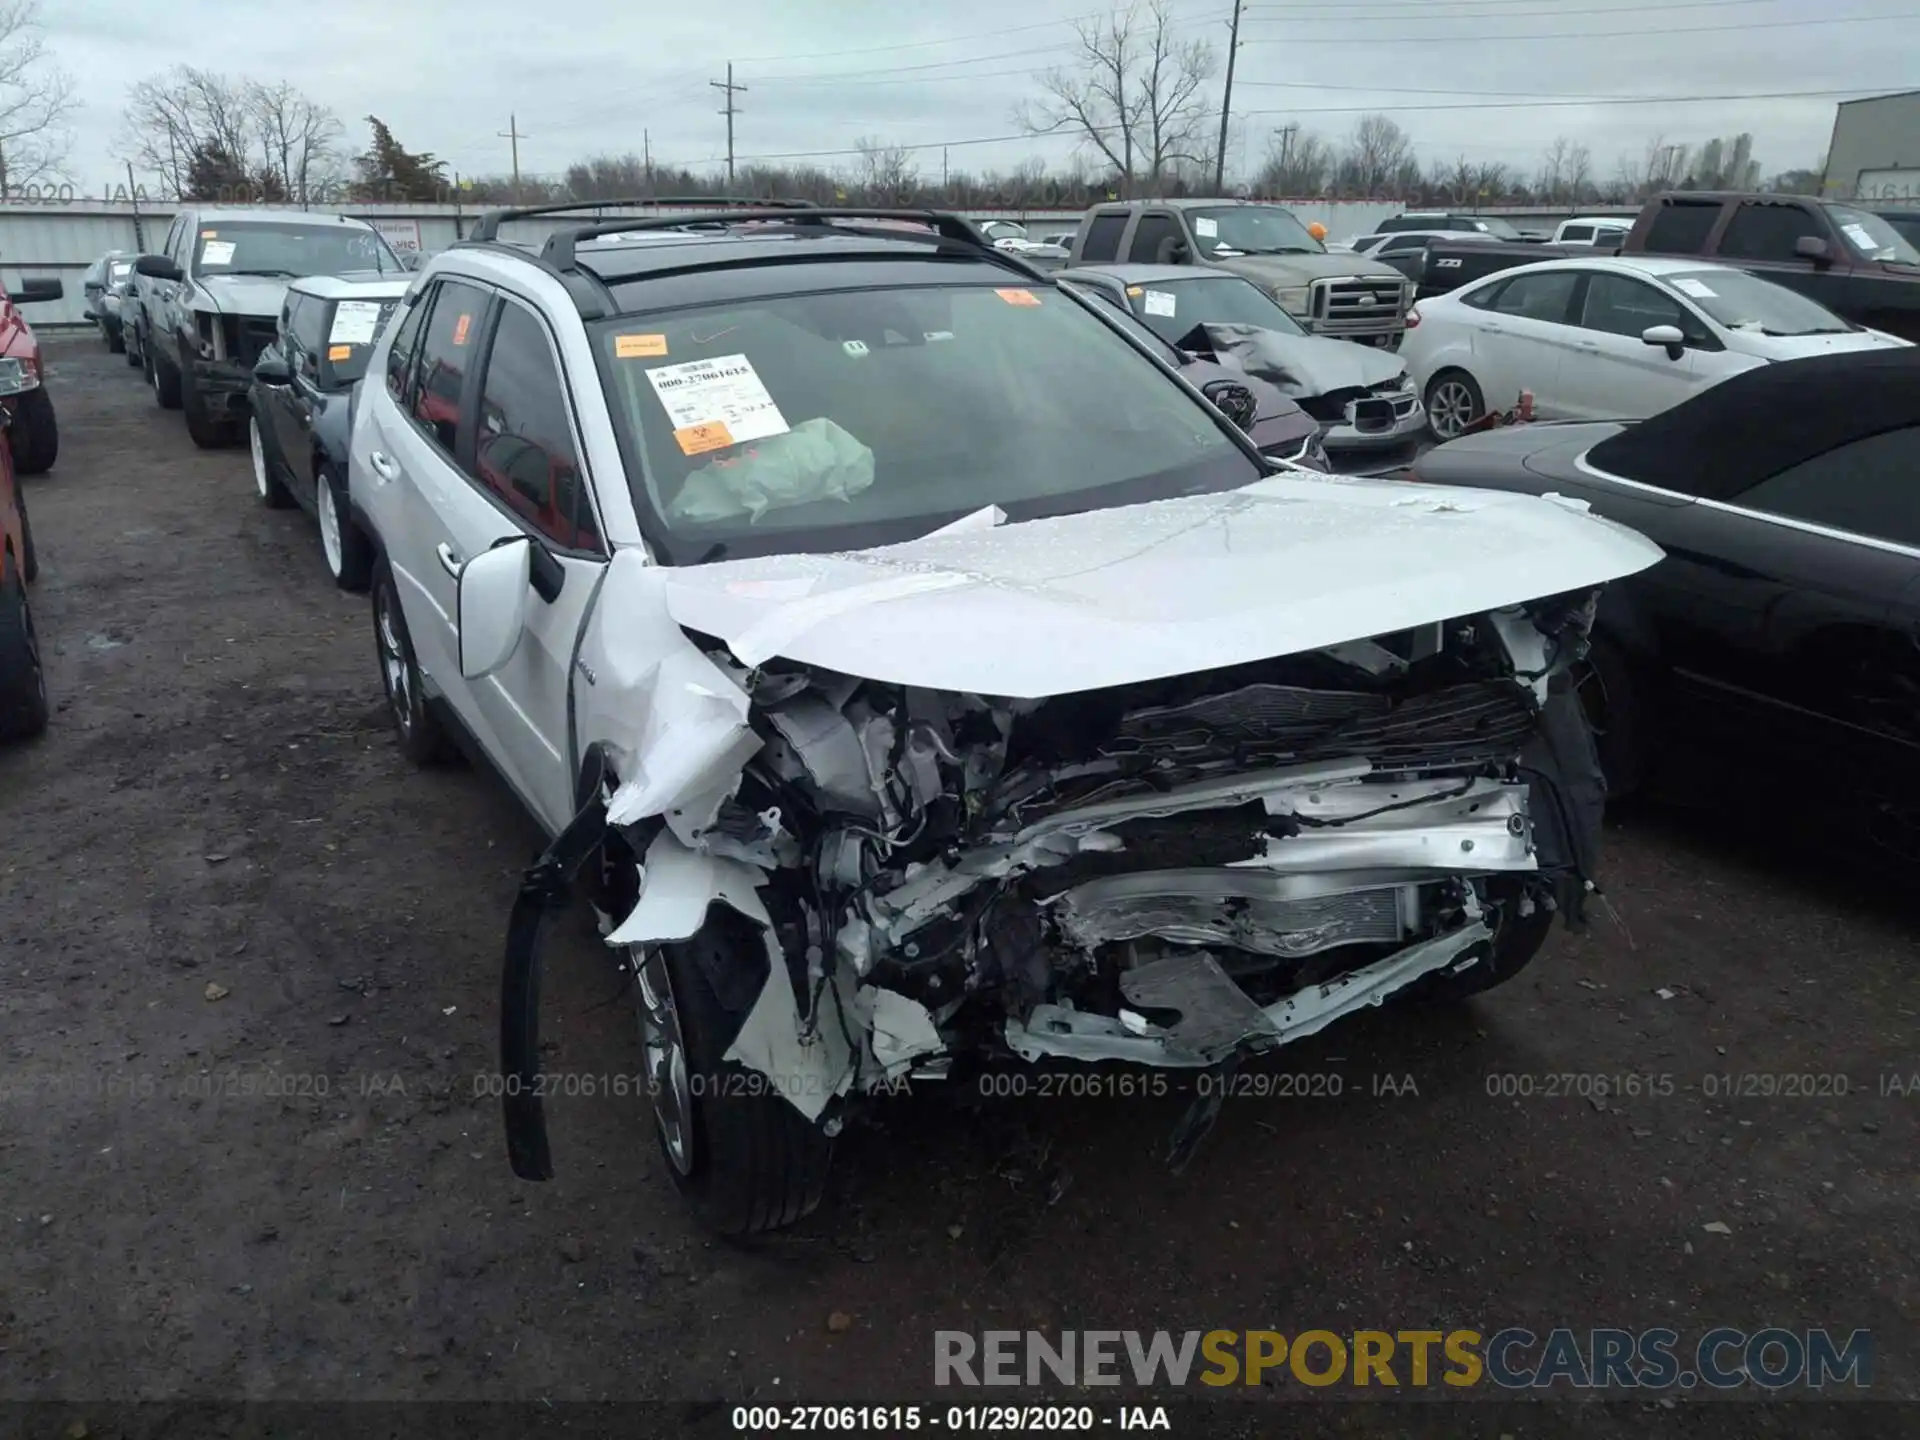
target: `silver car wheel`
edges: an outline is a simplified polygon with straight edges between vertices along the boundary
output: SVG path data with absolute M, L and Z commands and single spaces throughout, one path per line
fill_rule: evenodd
M 1456 439 L 1476 416 L 1477 406 L 1472 392 L 1464 380 L 1446 379 L 1435 385 L 1429 395 L 1427 408 L 1430 423 L 1436 435 L 1445 440 Z
M 316 513 L 323 549 L 330 573 L 336 580 L 341 576 L 343 565 L 343 551 L 340 524 L 336 508 L 332 483 L 324 473 L 317 476 L 316 497 Z
M 262 439 L 257 419 L 249 417 L 249 445 L 258 495 L 264 500 L 268 494 L 268 479 Z
M 376 628 L 384 682 L 395 721 L 403 736 L 411 735 L 413 722 L 413 708 L 409 670 L 390 603 L 390 590 L 382 587 L 377 597 Z
M 672 1163 L 683 1176 L 692 1173 L 691 1123 L 693 1104 L 686 1047 L 663 952 L 656 948 L 629 947 L 627 954 L 634 973 L 634 990 L 652 1103 L 663 1147 Z

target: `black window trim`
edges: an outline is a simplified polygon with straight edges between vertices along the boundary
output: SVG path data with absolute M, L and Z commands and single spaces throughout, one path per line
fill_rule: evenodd
M 1621 476 L 1592 463 L 1584 452 L 1574 460 L 1576 469 L 1589 476 L 1648 494 L 1677 499 L 1687 505 L 1696 505 L 1815 536 L 1855 544 L 1920 561 L 1920 547 L 1913 546 L 1726 501 L 1697 496 Z M 1755 482 L 1755 487 L 1774 476 Z
M 556 555 L 586 561 L 610 563 L 614 546 L 608 541 L 605 520 L 592 475 L 571 385 L 556 333 L 539 307 L 531 298 L 491 285 L 492 296 L 479 337 L 483 362 L 473 368 L 478 381 L 463 393 L 460 424 L 464 437 L 459 447 L 466 452 L 457 467 L 466 483 L 537 543 Z M 565 546 L 535 527 L 494 492 L 478 475 L 477 444 L 487 371 L 491 365 L 493 341 L 506 307 L 515 303 L 528 312 L 539 325 L 560 380 L 570 434 L 574 447 L 578 479 L 588 499 L 600 541 L 599 548 Z

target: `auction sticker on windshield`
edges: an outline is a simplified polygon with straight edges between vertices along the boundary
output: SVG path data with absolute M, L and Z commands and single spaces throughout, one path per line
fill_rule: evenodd
M 790 428 L 746 355 L 735 354 L 649 369 L 646 375 L 668 416 L 682 452 L 690 455 L 730 445 L 785 434 Z
M 1004 288 L 995 290 L 997 295 L 1009 304 L 1026 307 L 1039 306 L 1042 302 L 1028 289 Z
M 1176 296 L 1171 292 L 1147 290 L 1144 297 L 1144 309 L 1146 314 L 1159 317 L 1175 317 L 1177 309 Z
M 1218 225 L 1216 220 L 1208 217 L 1196 217 L 1194 221 L 1194 228 L 1196 235 L 1202 238 L 1218 238 Z
M 331 343 L 349 345 L 363 345 L 372 343 L 378 332 L 381 307 L 378 301 L 345 300 L 339 303 L 335 312 L 329 338 Z
M 231 263 L 236 247 L 235 241 L 208 240 L 204 242 L 201 259 L 204 265 L 226 265 Z
M 1675 288 L 1696 299 L 1705 299 L 1716 298 L 1717 293 L 1708 284 L 1695 278 L 1682 276 L 1675 278 L 1673 282 Z
M 1862 225 L 1856 222 L 1843 225 L 1842 229 L 1855 246 L 1864 252 L 1871 252 L 1879 248 L 1870 232 Z

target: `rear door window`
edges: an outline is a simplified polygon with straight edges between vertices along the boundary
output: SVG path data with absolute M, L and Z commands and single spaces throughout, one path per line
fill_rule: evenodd
M 1855 441 L 1789 468 L 1737 496 L 1734 504 L 1920 549 L 1920 427 L 1905 427 Z
M 422 332 L 420 360 L 412 392 L 411 413 L 414 420 L 450 456 L 455 455 L 461 394 L 490 298 L 488 292 L 457 281 L 442 282 Z
M 1662 205 L 1650 225 L 1645 247 L 1649 252 L 1673 254 L 1701 254 L 1722 210 L 1719 201 L 1672 201 Z
M 1576 271 L 1555 271 L 1512 277 L 1487 308 L 1501 314 L 1548 323 L 1569 324 L 1572 297 L 1582 274 Z
M 1096 215 L 1090 223 L 1080 258 L 1086 262 L 1101 263 L 1115 261 L 1127 219 L 1126 213 Z
M 1771 261 L 1792 261 L 1797 260 L 1796 243 L 1803 236 L 1823 238 L 1823 228 L 1810 213 L 1796 205 L 1750 202 L 1738 206 L 1720 241 L 1718 254 L 1726 258 Z

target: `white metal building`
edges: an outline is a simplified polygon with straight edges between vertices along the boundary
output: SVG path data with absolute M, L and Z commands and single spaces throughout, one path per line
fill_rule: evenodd
M 1839 103 L 1828 153 L 1823 192 L 1831 198 L 1857 199 L 1875 203 L 1920 205 L 1920 90 Z

